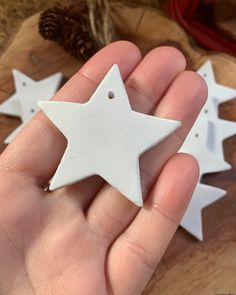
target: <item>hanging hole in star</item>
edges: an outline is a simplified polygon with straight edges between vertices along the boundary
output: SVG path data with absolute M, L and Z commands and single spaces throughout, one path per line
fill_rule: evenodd
M 205 109 L 204 112 L 206 115 L 208 113 L 208 109 Z
M 26 82 L 22 82 L 22 85 L 25 86 L 26 86 Z
M 114 92 L 110 91 L 108 93 L 108 98 L 110 99 L 114 99 L 115 97 Z
M 198 132 L 197 134 L 196 132 L 195 137 L 198 138 L 199 136 Z
M 35 109 L 31 109 L 31 111 L 30 109 L 31 113 L 35 113 Z
M 206 72 L 205 74 L 203 74 L 204 77 L 208 77 L 207 76 Z

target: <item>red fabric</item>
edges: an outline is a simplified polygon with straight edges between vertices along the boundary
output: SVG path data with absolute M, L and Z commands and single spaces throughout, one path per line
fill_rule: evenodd
M 184 27 L 193 37 L 197 41 L 204 47 L 208 49 L 216 51 L 220 51 L 236 56 L 236 42 L 229 39 L 224 31 L 217 27 L 211 28 L 206 26 L 195 18 L 197 10 L 200 4 L 201 0 L 167 0 L 167 13 L 174 19 Z

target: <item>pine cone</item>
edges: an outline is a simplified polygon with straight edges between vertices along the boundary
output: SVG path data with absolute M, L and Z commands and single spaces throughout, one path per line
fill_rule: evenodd
M 81 2 L 80 4 L 72 5 L 67 7 L 61 6 L 53 7 L 46 10 L 41 14 L 39 21 L 39 32 L 43 38 L 54 41 L 62 41 L 64 32 L 66 28 L 80 25 L 80 29 L 84 32 L 88 32 L 88 9 L 85 3 Z
M 101 13 L 103 8 L 103 1 L 99 4 L 95 1 L 92 9 L 85 0 L 82 0 L 78 3 L 67 6 L 56 6 L 45 11 L 41 15 L 39 22 L 39 31 L 43 38 L 55 41 L 61 45 L 68 52 L 73 56 L 85 60 L 87 60 L 103 46 L 109 43 L 105 37 L 107 35 L 102 31 L 103 27 L 103 14 Z M 106 28 L 110 29 L 109 24 Z M 91 18 L 91 11 L 92 13 L 92 21 Z M 95 30 L 92 29 L 94 25 Z
M 83 32 L 79 26 L 76 26 L 76 29 L 75 27 L 70 31 L 71 30 L 64 31 L 64 38 L 63 43 L 64 49 L 68 52 L 73 56 L 77 58 L 79 58 L 86 61 L 87 60 L 95 53 L 99 50 L 97 42 L 90 36 L 88 32 Z
M 61 7 L 54 7 L 46 10 L 41 14 L 39 22 L 39 32 L 43 38 L 50 40 L 57 41 L 61 40 L 62 34 L 62 33 L 65 21 L 65 10 Z

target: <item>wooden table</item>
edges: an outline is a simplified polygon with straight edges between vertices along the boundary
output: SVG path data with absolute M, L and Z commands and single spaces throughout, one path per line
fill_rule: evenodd
M 236 135 L 224 141 L 225 158 L 233 166 L 232 170 L 204 177 L 203 181 L 227 190 L 228 194 L 219 201 L 203 210 L 203 217 L 205 241 L 200 243 L 182 229 L 178 230 L 158 268 L 144 292 L 147 295 L 161 294 L 166 295 L 195 295 L 236 294 L 236 183 L 235 179 L 236 157 Z M 174 23 L 156 11 L 142 8 L 125 8 L 114 4 L 112 11 L 112 15 L 121 38 L 131 40 L 139 46 L 143 54 L 155 46 L 166 44 L 175 46 L 183 51 L 187 58 L 188 68 L 197 69 L 208 59 L 212 60 L 218 82 L 224 85 L 236 88 L 236 66 L 235 59 L 226 55 L 216 53 L 206 54 L 205 50 L 200 50 L 186 35 L 183 30 Z M 67 54 L 58 46 L 42 39 L 37 32 L 37 22 L 38 16 L 34 16 L 24 22 L 21 28 L 5 52 L 0 59 L 0 102 L 5 99 L 14 92 L 14 88 L 11 69 L 16 68 L 35 79 L 41 79 L 60 70 L 68 78 L 81 67 L 81 63 Z M 11 117 L 0 115 L 0 152 L 4 149 L 3 139 L 19 124 L 19 120 Z M 236 122 L 236 99 L 220 106 L 220 117 Z

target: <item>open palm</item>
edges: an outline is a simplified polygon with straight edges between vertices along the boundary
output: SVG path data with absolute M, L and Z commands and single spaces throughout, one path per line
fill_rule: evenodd
M 176 154 L 205 101 L 207 92 L 204 81 L 194 72 L 185 71 L 185 59 L 176 49 L 168 47 L 160 47 L 153 50 L 142 59 L 139 50 L 130 42 L 120 41 L 105 47 L 86 63 L 52 99 L 58 100 L 86 102 L 90 97 L 102 79 L 113 64 L 118 64 L 126 86 L 132 108 L 136 111 L 158 115 L 156 116 L 182 121 L 182 127 L 161 143 L 143 155 L 140 160 L 142 187 L 145 202 L 143 208 L 139 209 L 96 175 L 81 182 L 53 192 L 45 190 L 59 163 L 66 146 L 66 141 L 64 137 L 42 112 L 38 113 L 14 141 L 6 149 L 0 158 L 0 294 L 15 294 L 19 295 L 36 294 L 86 294 L 110 294 L 121 295 L 131 294 L 136 295 L 141 293 L 164 253 L 185 211 L 198 179 L 198 167 L 194 159 L 185 154 Z

